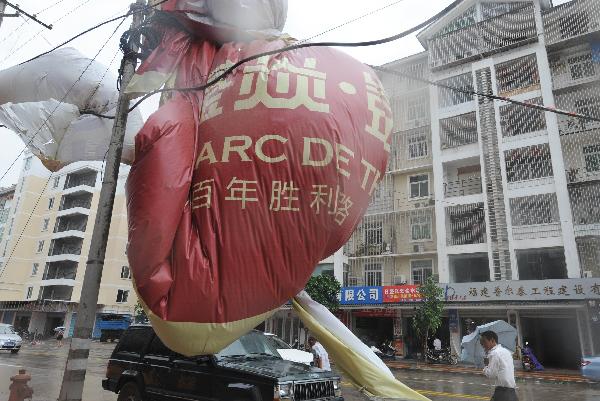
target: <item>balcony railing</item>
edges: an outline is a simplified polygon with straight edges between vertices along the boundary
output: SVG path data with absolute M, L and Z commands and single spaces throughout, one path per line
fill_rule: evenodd
M 503 49 L 519 46 L 537 40 L 537 36 L 533 5 L 530 5 L 458 30 L 430 39 L 429 46 L 430 68 L 435 69 L 463 62 L 469 59 L 494 53 Z
M 486 234 L 486 229 L 485 212 L 483 203 L 476 203 L 478 204 L 460 205 L 446 208 L 447 230 L 447 245 L 451 246 L 476 244 L 485 243 L 487 239 Z
M 51 300 L 70 301 L 72 296 L 73 287 L 67 286 L 44 286 L 46 287 L 41 287 L 42 289 L 39 294 L 38 299 L 43 300 Z
M 57 270 L 49 271 L 43 276 L 43 280 L 67 279 L 74 280 L 76 277 L 76 270 L 72 270 L 56 269 Z
M 553 237 L 557 237 L 561 236 L 561 226 L 559 222 L 554 223 L 542 224 L 519 226 L 514 226 L 512 232 L 513 230 L 513 238 L 516 240 L 523 240 L 532 239 Z
M 53 247 L 49 253 L 49 256 L 64 255 L 80 255 L 82 249 L 81 245 L 77 246 L 75 245 L 71 245 L 73 246 L 65 246 Z
M 544 13 L 543 19 L 546 41 L 548 45 L 551 45 L 582 36 L 594 32 L 600 31 L 600 3 L 596 0 L 574 0 L 553 8 Z
M 64 202 L 59 209 L 60 210 L 65 210 L 73 208 L 82 208 L 89 209 L 91 206 L 91 197 L 88 199 L 79 199 L 75 200 L 67 201 Z
M 440 120 L 440 130 L 441 148 L 446 149 L 453 148 L 470 144 L 477 143 L 478 139 L 477 122 L 475 112 L 466 114 Z
M 478 194 L 482 194 L 482 183 L 481 176 L 474 176 L 476 177 L 471 177 L 454 181 L 444 182 L 444 191 L 445 197 L 451 197 L 471 195 Z

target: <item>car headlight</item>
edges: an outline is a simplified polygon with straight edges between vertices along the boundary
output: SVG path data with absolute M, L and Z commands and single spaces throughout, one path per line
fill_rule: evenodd
M 292 386 L 291 382 L 286 384 L 280 384 L 277 386 L 275 386 L 275 399 L 282 400 L 288 399 L 288 400 L 292 398 Z
M 336 397 L 341 397 L 341 385 L 339 380 L 335 380 L 333 381 L 334 393 Z

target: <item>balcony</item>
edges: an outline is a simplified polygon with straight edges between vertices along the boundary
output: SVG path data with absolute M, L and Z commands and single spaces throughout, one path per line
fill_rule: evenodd
M 596 0 L 574 0 L 550 9 L 543 14 L 543 19 L 546 42 L 548 46 L 559 45 L 566 45 L 584 36 L 600 31 L 600 3 Z
M 83 242 L 82 238 L 67 237 L 65 238 L 52 239 L 51 243 L 50 248 L 48 256 L 53 257 L 57 260 L 59 260 L 55 258 L 61 256 L 74 256 L 78 257 L 81 253 Z
M 490 273 L 488 257 L 487 253 L 476 253 L 470 254 L 450 255 L 449 260 L 450 282 L 455 283 L 484 282 L 490 281 Z
M 516 240 L 525 240 L 556 237 L 561 237 L 561 227 L 556 196 L 556 193 L 547 193 L 543 194 L 514 198 L 510 199 L 510 206 L 513 237 Z
M 555 91 L 560 91 L 575 86 L 589 84 L 600 79 L 600 63 L 594 62 L 591 48 L 587 44 L 578 51 L 573 53 L 557 53 L 550 56 L 550 66 L 552 75 L 553 87 Z
M 91 206 L 93 195 L 90 193 L 81 193 L 77 194 L 63 195 L 61 199 L 61 203 L 58 211 L 69 211 L 73 213 L 72 209 L 77 209 L 77 211 L 81 211 L 83 208 L 85 214 L 89 214 L 89 210 Z M 67 214 L 69 213 L 65 212 L 61 215 Z
M 44 286 L 40 287 L 39 300 L 64 301 L 70 301 L 72 296 L 73 288 L 72 286 L 58 285 L 52 285 L 48 286 Z
M 454 206 L 446 208 L 446 215 L 447 245 L 451 246 L 481 244 L 486 242 L 486 229 L 485 212 L 483 202 L 474 204 Z
M 74 262 L 66 261 L 61 262 L 52 262 L 46 263 L 46 267 L 43 276 L 42 280 L 75 280 L 77 271 L 78 263 Z
M 564 249 L 558 248 L 535 249 L 517 250 L 516 252 L 519 275 L 519 280 L 537 280 L 560 279 L 567 278 L 567 274 Z
M 533 4 L 512 11 L 454 31 L 428 40 L 429 56 L 429 64 L 432 70 L 437 70 L 483 57 L 502 51 L 537 41 L 537 36 Z
M 96 185 L 97 171 L 88 168 L 84 168 L 84 169 L 68 174 L 65 181 L 64 190 L 64 194 L 70 194 L 86 192 L 91 192 Z
M 505 152 L 506 171 L 508 184 L 508 189 L 515 189 L 533 185 L 532 181 L 535 181 L 535 185 L 551 184 L 553 181 L 553 172 L 552 163 L 549 146 L 548 144 L 541 144 L 510 150 Z
M 536 109 L 514 104 L 500 105 L 500 121 L 503 138 L 504 141 L 522 139 L 529 137 L 537 136 L 546 134 L 546 122 L 544 112 Z M 525 101 L 528 103 L 542 105 L 542 98 L 538 97 Z
M 444 198 L 457 197 L 482 194 L 482 186 L 481 169 L 479 156 L 444 163 Z M 472 199 L 467 203 L 473 203 Z M 461 204 L 466 202 L 457 202 Z
M 55 227 L 53 233 L 63 233 L 71 231 L 75 231 L 85 233 L 88 219 L 87 215 L 74 214 L 74 215 L 63 216 L 59 216 L 56 220 Z
M 406 131 L 400 131 L 392 134 L 391 149 L 388 162 L 387 171 L 393 172 L 398 171 L 406 171 L 420 168 L 428 166 L 432 164 L 431 147 L 431 130 L 429 125 L 422 127 Z
M 478 142 L 477 122 L 475 112 L 473 112 L 440 120 L 440 129 L 441 149 L 449 149 L 476 143 Z
M 600 181 L 583 182 L 569 187 L 569 193 L 575 233 L 576 237 L 595 236 L 600 235 Z

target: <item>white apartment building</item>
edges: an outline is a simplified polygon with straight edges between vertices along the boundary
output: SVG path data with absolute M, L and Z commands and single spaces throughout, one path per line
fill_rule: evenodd
M 27 152 L 17 185 L 0 193 L 0 232 L 5 231 L 0 241 L 0 321 L 14 325 L 18 329 L 50 335 L 55 327 L 65 325 L 68 335 L 75 320 L 96 213 L 101 184 L 102 163 L 79 162 L 67 166 L 52 175 L 35 156 Z M 136 299 L 132 286 L 126 253 L 127 231 L 124 185 L 128 170 L 128 166 L 122 166 L 120 174 L 99 297 L 98 315 L 109 314 L 132 314 Z
M 427 181 L 430 188 L 426 198 L 434 211 L 433 244 L 424 243 L 424 255 L 406 254 L 409 260 L 424 258 L 431 249 L 434 268 L 446 298 L 447 316 L 439 336 L 459 353 L 460 338 L 476 325 L 502 318 L 517 327 L 520 345 L 528 340 L 542 361 L 550 366 L 576 367 L 581 356 L 600 351 L 600 123 L 471 94 L 475 92 L 600 117 L 600 2 L 593 0 L 574 0 L 554 7 L 550 0 L 519 1 L 513 0 L 494 1 L 464 0 L 458 7 L 417 35 L 426 52 L 382 66 L 401 74 L 379 73 L 393 104 L 396 128 L 410 122 L 410 114 L 398 112 L 396 98 L 409 103 L 408 110 L 419 109 L 422 100 L 403 84 L 411 74 L 408 68 L 417 58 L 426 60 L 426 70 L 415 77 L 428 79 L 427 90 L 430 170 Z M 397 188 L 388 193 L 381 215 L 386 217 L 382 234 L 372 228 L 381 217 L 370 211 L 348 245 L 350 266 L 360 266 L 350 273 L 347 286 L 384 286 L 404 284 L 418 284 L 413 271 L 398 266 L 402 256 L 390 236 L 406 248 L 415 238 L 393 234 L 413 227 L 413 221 L 387 218 L 397 212 L 398 202 L 410 202 L 415 179 L 409 178 L 408 193 L 402 196 Z M 412 303 L 384 302 L 343 305 L 351 313 L 350 324 L 356 333 L 376 332 L 381 338 L 393 334 L 401 351 L 410 353 Z M 398 153 L 410 162 L 397 142 L 393 142 L 390 165 Z M 374 264 L 381 263 L 381 280 L 371 280 Z M 389 185 L 387 176 L 379 190 L 385 194 Z M 366 254 L 383 262 L 367 261 Z M 373 316 L 386 321 L 374 324 Z M 372 207 L 382 201 L 376 195 Z

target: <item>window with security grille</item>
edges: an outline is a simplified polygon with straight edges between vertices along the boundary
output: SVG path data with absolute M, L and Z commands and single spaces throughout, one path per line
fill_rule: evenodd
M 364 228 L 365 238 L 365 243 L 368 245 L 381 245 L 383 241 L 383 227 L 381 221 L 372 221 L 374 222 L 369 222 L 365 224 Z
M 574 104 L 576 111 L 580 114 L 600 118 L 600 96 L 591 96 L 582 98 L 575 100 Z
M 60 178 L 61 177 L 55 177 L 53 181 L 53 188 L 57 188 L 59 186 Z
M 52 210 L 54 203 L 54 198 L 50 198 L 48 202 L 48 210 Z
M 33 276 L 37 275 L 39 267 L 39 264 L 37 263 L 33 263 L 32 268 L 31 276 Z
M 499 95 L 513 95 L 537 89 L 539 89 L 540 81 L 537 65 L 537 57 L 533 54 L 515 59 L 496 65 L 496 78 Z
M 546 123 L 545 116 L 543 111 L 532 108 L 514 104 L 510 104 L 506 105 L 500 106 L 500 120 L 503 137 L 511 137 L 546 130 Z M 542 98 L 533 98 L 525 102 L 540 105 L 542 104 Z
M 426 157 L 428 156 L 428 139 L 426 133 L 422 132 L 416 132 L 408 134 L 408 159 L 414 159 Z
M 409 177 L 410 193 L 410 198 L 420 198 L 429 196 L 429 178 L 428 174 L 421 174 Z
M 37 252 L 39 253 L 43 251 L 44 247 L 44 243 L 45 241 L 41 240 L 43 241 L 38 241 Z
M 595 76 L 595 71 L 594 64 L 592 61 L 592 53 L 587 53 L 585 54 L 578 55 L 568 58 L 567 60 L 569 67 L 572 80 L 577 80 L 585 78 Z
M 559 222 L 559 217 L 557 201 L 555 192 L 544 194 L 514 198 L 510 199 L 511 220 L 513 226 L 537 225 L 555 223 Z
M 27 292 L 26 299 L 31 299 L 33 291 L 33 287 L 28 287 Z
M 508 182 L 526 181 L 546 177 L 551 177 L 553 174 L 550 150 L 548 144 L 543 144 L 510 150 L 505 152 L 505 157 L 507 178 Z
M 475 203 L 477 204 L 459 205 L 446 208 L 447 224 L 447 244 L 452 246 L 455 245 L 462 245 L 482 243 L 486 242 L 486 230 L 485 211 L 483 203 Z
M 474 90 L 472 74 L 468 73 L 456 76 L 440 81 L 438 83 L 446 87 L 438 86 L 439 106 L 440 108 L 444 108 L 453 106 L 472 101 L 474 98 L 471 93 L 464 93 L 467 92 L 473 92 Z
M 383 279 L 383 272 L 382 265 L 378 263 L 365 264 L 364 268 L 365 286 L 381 286 Z
M 411 260 L 411 270 L 412 284 L 416 285 L 420 285 L 425 283 L 428 278 L 432 276 L 433 272 L 433 261 L 430 259 L 426 260 Z
M 476 23 L 475 14 L 475 6 L 473 6 L 468 9 L 462 14 L 453 20 L 436 34 L 436 36 L 442 36 L 449 33 L 465 28 L 472 25 Z
M 589 18 L 586 12 L 575 12 L 573 13 L 569 13 L 559 19 L 559 26 L 560 34 L 562 39 L 567 39 L 584 34 L 588 32 Z
M 585 161 L 586 171 L 591 172 L 596 172 L 600 171 L 600 144 L 596 144 L 583 147 L 583 152 Z
M 128 299 L 129 294 L 129 290 L 123 290 L 119 289 L 117 293 L 116 303 L 126 303 Z
M 473 112 L 439 120 L 440 126 L 441 145 L 442 149 L 452 148 L 478 142 L 477 120 L 475 112 Z
M 427 214 L 418 214 L 410 216 L 411 236 L 411 240 L 414 241 L 431 240 L 432 222 L 431 215 Z
M 415 98 L 409 99 L 406 103 L 406 121 L 410 126 L 417 127 L 425 124 L 428 119 L 429 103 L 427 95 L 422 95 Z

